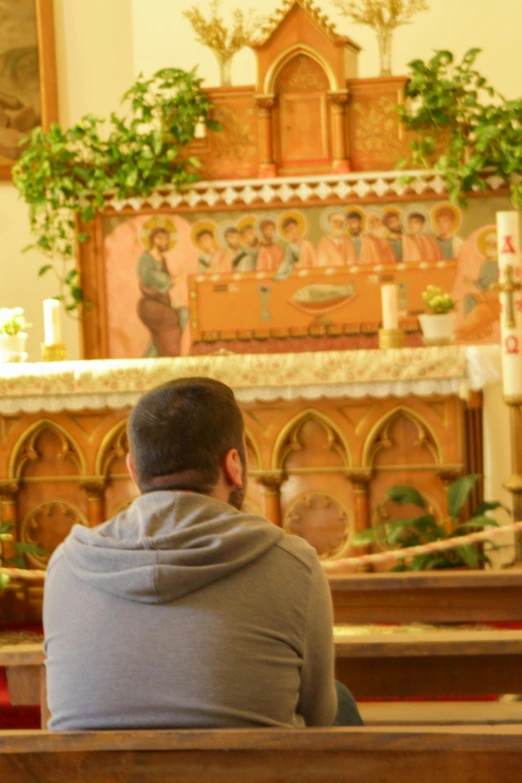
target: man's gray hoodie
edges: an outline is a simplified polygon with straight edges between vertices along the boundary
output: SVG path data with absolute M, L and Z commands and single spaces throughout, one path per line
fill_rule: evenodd
M 196 493 L 160 491 L 144 495 L 112 520 L 92 530 L 77 524 L 51 559 L 45 584 L 44 621 L 50 726 L 51 730 L 177 727 L 330 726 L 336 713 L 333 665 L 332 612 L 329 587 L 314 549 L 298 537 L 290 536 L 261 517 L 241 512 L 218 500 Z

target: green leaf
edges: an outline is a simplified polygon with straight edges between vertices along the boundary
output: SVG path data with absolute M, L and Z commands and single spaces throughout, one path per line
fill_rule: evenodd
M 87 223 L 94 219 L 96 215 L 96 209 L 91 205 L 89 205 L 83 209 L 81 215 L 83 222 Z
M 470 492 L 480 477 L 481 476 L 477 474 L 470 475 L 461 477 L 452 483 L 448 490 L 448 510 L 452 519 L 456 519 L 468 497 Z
M 476 516 L 472 517 L 469 521 L 459 524 L 458 528 L 470 529 L 474 528 L 478 530 L 483 529 L 489 527 L 500 527 L 499 523 L 491 517 L 482 515 L 483 516 Z
M 472 515 L 474 517 L 482 516 L 488 511 L 493 511 L 502 508 L 509 513 L 511 513 L 509 509 L 504 505 L 498 501 L 484 501 L 475 508 Z
M 224 129 L 222 124 L 216 120 L 212 119 L 207 119 L 205 122 L 206 127 L 210 130 L 214 132 L 222 132 Z
M 38 277 L 42 277 L 44 275 L 50 270 L 53 268 L 51 263 L 43 266 L 38 270 Z
M 48 554 L 46 550 L 34 544 L 20 542 L 15 544 L 15 548 L 18 553 L 26 553 L 31 554 L 46 555 Z
M 389 499 L 399 504 L 410 504 L 415 505 L 425 510 L 427 504 L 421 493 L 416 488 L 405 486 L 393 486 L 387 490 L 386 495 Z
M 475 548 L 471 545 L 463 545 L 463 546 L 456 548 L 455 551 L 466 564 L 472 568 L 476 567 L 479 561 L 478 553 Z

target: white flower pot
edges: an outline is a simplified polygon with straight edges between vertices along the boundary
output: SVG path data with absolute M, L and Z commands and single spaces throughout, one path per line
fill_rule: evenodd
M 425 314 L 419 315 L 419 320 L 426 345 L 439 346 L 451 344 L 454 340 L 453 334 L 455 325 L 455 312 L 443 314 Z
M 28 336 L 26 332 L 21 332 L 16 335 L 12 335 L 0 334 L 0 362 L 18 362 L 25 361 L 27 357 L 26 349 L 26 341 Z

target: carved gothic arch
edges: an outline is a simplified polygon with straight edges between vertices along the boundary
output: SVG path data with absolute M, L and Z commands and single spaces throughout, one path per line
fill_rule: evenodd
M 292 60 L 299 55 L 303 55 L 315 61 L 324 71 L 328 79 L 331 92 L 341 91 L 346 89 L 346 85 L 340 84 L 333 70 L 327 60 L 318 52 L 305 44 L 298 43 L 282 52 L 271 64 L 266 74 L 263 86 L 263 94 L 267 96 L 273 96 L 278 75 L 285 66 Z
M 18 440 L 11 454 L 8 467 L 8 478 L 19 480 L 24 467 L 27 463 L 38 459 L 38 452 L 36 448 L 36 443 L 40 435 L 47 430 L 55 433 L 59 438 L 61 445 L 60 457 L 65 458 L 70 455 L 78 467 L 79 476 L 86 476 L 86 463 L 85 458 L 75 438 L 59 424 L 49 419 L 45 418 L 34 423 L 25 430 Z
M 345 468 L 350 467 L 352 463 L 352 457 L 350 449 L 342 430 L 326 415 L 317 410 L 310 408 L 301 412 L 291 419 L 280 432 L 274 446 L 272 458 L 272 470 L 282 470 L 286 458 L 298 445 L 299 433 L 306 422 L 310 420 L 316 420 L 325 430 L 329 444 L 342 458 Z
M 371 429 L 364 446 L 362 461 L 363 468 L 372 468 L 377 453 L 388 444 L 391 444 L 388 437 L 388 432 L 393 423 L 402 416 L 411 421 L 417 429 L 418 437 L 418 443 L 425 446 L 432 455 L 436 466 L 443 465 L 442 447 L 435 431 L 425 417 L 407 406 L 400 406 L 387 412 Z

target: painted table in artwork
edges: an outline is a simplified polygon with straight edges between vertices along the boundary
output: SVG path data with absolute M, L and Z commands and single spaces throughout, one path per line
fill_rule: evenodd
M 250 479 L 247 505 L 290 533 L 305 537 L 326 560 L 360 553 L 351 544 L 352 533 L 371 525 L 387 487 L 414 482 L 430 499 L 438 513 L 444 512 L 446 483 L 461 472 L 482 473 L 481 390 L 488 381 L 489 364 L 478 349 L 455 347 L 444 348 L 238 356 L 230 355 L 162 359 L 67 362 L 52 364 L 3 365 L 0 380 L 0 487 L 2 521 L 12 520 L 19 540 L 37 543 L 50 554 L 75 523 L 95 526 L 129 505 L 136 493 L 124 464 L 127 450 L 126 420 L 130 409 L 144 392 L 169 379 L 186 376 L 209 376 L 231 384 L 244 414 Z M 29 588 L 29 617 L 39 616 L 39 588 Z M 46 566 L 47 556 L 28 555 L 29 566 L 41 568 Z

